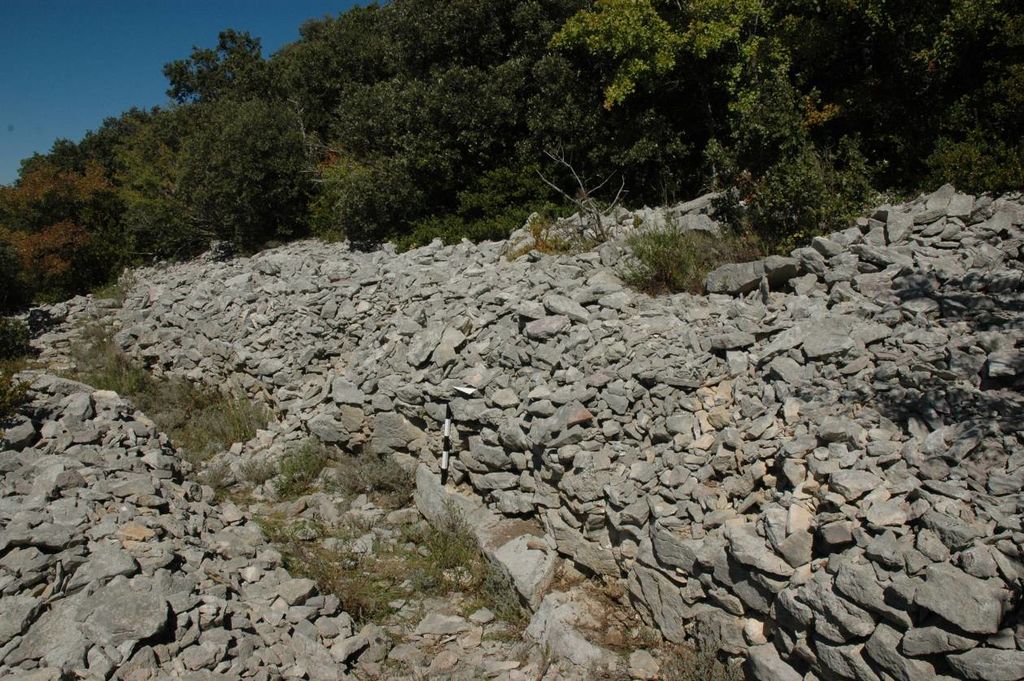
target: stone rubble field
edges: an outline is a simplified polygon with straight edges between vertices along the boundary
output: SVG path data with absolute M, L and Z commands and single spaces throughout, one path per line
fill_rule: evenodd
M 878 207 L 849 227 L 784 256 L 722 267 L 708 275 L 708 295 L 645 296 L 625 288 L 617 273 L 627 253 L 619 240 L 584 254 L 508 256 L 504 242 L 356 253 L 344 245 L 304 241 L 225 262 L 209 260 L 138 270 L 122 307 L 98 309 L 117 329 L 119 347 L 154 370 L 217 386 L 233 386 L 270 405 L 277 418 L 267 430 L 213 459 L 240 482 L 251 462 L 277 463 L 288 445 L 311 436 L 359 455 L 386 454 L 415 470 L 417 508 L 431 522 L 456 507 L 535 613 L 525 636 L 571 668 L 608 667 L 615 660 L 568 625 L 589 619 L 588 604 L 554 580 L 564 569 L 624 584 L 639 615 L 671 642 L 697 642 L 746 660 L 749 677 L 764 681 L 957 679 L 1007 681 L 1024 680 L 1024 445 L 1024 203 L 1020 195 L 971 197 L 946 186 L 909 204 Z M 25 418 L 8 431 L 0 487 L 0 673 L 45 666 L 128 679 L 203 673 L 260 678 L 344 678 L 356 633 L 335 599 L 280 569 L 280 557 L 236 508 L 212 505 L 209 490 L 184 479 L 166 439 L 115 395 L 43 376 Z M 96 300 L 82 297 L 48 309 L 64 323 L 35 341 L 56 366 L 77 337 L 76 324 L 97 314 Z M 447 487 L 439 479 L 440 429 L 449 398 L 457 421 L 456 453 Z M 682 212 L 694 229 L 714 229 L 705 200 Z M 495 670 L 488 677 L 540 678 L 543 667 Z M 642 656 L 633 660 L 633 676 L 653 679 Z M 456 397 L 456 385 L 477 389 L 473 398 Z M 23 678 L 60 678 L 35 669 Z
M 114 393 L 45 375 L 34 380 L 30 414 L 43 423 L 37 434 L 10 443 L 21 451 L 7 451 L 0 461 L 2 484 L 0 547 L 0 677 L 16 679 L 103 679 L 226 678 L 279 679 L 270 669 L 292 670 L 291 678 L 342 679 L 346 653 L 374 642 L 361 639 L 335 596 L 318 594 L 312 580 L 291 577 L 281 566 L 281 557 L 233 505 L 213 505 L 211 490 L 183 478 L 180 460 L 146 417 Z

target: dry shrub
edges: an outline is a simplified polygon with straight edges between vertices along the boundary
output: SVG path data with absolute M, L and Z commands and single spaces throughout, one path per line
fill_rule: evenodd
M 682 292 L 701 293 L 708 273 L 722 264 L 756 259 L 762 255 L 762 249 L 754 237 L 726 232 L 716 235 L 701 231 L 686 231 L 671 226 L 657 229 L 641 229 L 628 237 L 627 242 L 632 251 L 632 258 L 623 269 L 623 279 L 636 289 L 652 294 Z

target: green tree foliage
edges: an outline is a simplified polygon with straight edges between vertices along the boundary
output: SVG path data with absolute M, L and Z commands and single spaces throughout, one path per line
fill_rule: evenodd
M 113 187 L 96 161 L 87 161 L 80 172 L 71 161 L 64 142 L 55 145 L 58 153 L 51 157 L 37 155 L 23 162 L 18 182 L 11 186 L 0 188 L 0 240 L 6 243 L 17 257 L 19 265 L 6 268 L 6 276 L 17 277 L 21 290 L 7 300 L 22 302 L 36 296 L 51 299 L 67 297 L 104 281 L 110 268 L 121 256 L 116 248 L 117 242 L 109 237 L 120 216 L 121 204 Z M 91 238 L 91 233 L 101 238 Z
M 537 165 L 523 168 L 500 167 L 487 172 L 476 180 L 471 187 L 458 193 L 456 210 L 442 216 L 434 215 L 415 223 L 411 232 L 397 240 L 403 249 L 428 244 L 436 238 L 447 244 L 457 243 L 463 239 L 480 241 L 505 239 L 517 228 L 522 226 L 532 212 L 551 214 L 559 211 L 559 206 L 542 198 L 548 192 L 540 177 Z
M 371 245 L 389 236 L 389 227 L 398 224 L 407 224 L 412 216 L 420 212 L 423 198 L 408 171 L 398 159 L 384 159 L 371 163 L 362 163 L 349 157 L 338 157 L 327 160 L 320 170 L 321 191 L 312 208 L 313 233 L 325 239 L 349 239 L 359 246 Z
M 20 260 L 14 246 L 8 241 L 0 239 L 0 313 L 7 313 L 23 308 L 29 301 L 29 292 L 23 284 Z
M 301 234 L 305 228 L 308 203 L 308 182 L 306 149 L 296 114 L 285 103 L 260 100 L 241 101 L 228 99 L 206 104 L 198 113 L 198 126 L 185 140 L 181 152 L 180 191 L 199 232 L 215 238 L 226 239 L 245 249 L 253 249 L 266 241 Z
M 626 205 L 667 203 L 710 189 L 726 189 L 723 213 L 769 248 L 784 249 L 820 231 L 840 226 L 878 190 L 912 193 L 949 180 L 968 191 L 999 191 L 1024 186 L 1024 5 L 1015 0 L 431 0 L 391 0 L 305 23 L 298 40 L 265 58 L 257 37 L 225 29 L 212 47 L 199 47 L 165 67 L 171 105 L 109 119 L 77 143 L 59 139 L 48 154 L 27 159 L 14 186 L 0 189 L 1 277 L 16 278 L 22 290 L 3 304 L 10 309 L 33 295 L 64 296 L 116 275 L 123 264 L 194 255 L 215 239 L 228 239 L 244 250 L 307 233 L 369 245 L 393 239 L 404 248 L 432 240 L 491 239 L 507 235 L 533 210 L 551 211 L 558 194 L 539 180 L 539 172 L 564 189 L 576 187 L 574 173 L 596 184 L 613 175 L 608 192 L 624 181 Z
M 194 112 L 187 107 L 166 108 L 138 114 L 120 137 L 114 152 L 116 179 L 125 208 L 123 215 L 123 240 L 134 261 L 148 262 L 156 258 L 185 257 L 201 250 L 207 244 L 190 207 L 186 202 L 182 187 L 181 176 L 184 169 L 182 147 L 194 129 Z
M 594 9 L 587 9 L 571 17 L 551 41 L 551 47 L 556 48 L 581 47 L 592 57 L 609 66 L 611 73 L 601 79 L 607 83 L 604 87 L 604 106 L 607 110 L 622 102 L 635 91 L 639 82 L 666 75 L 671 72 L 676 63 L 676 54 L 680 41 L 679 36 L 658 13 L 651 0 L 596 0 Z
M 267 68 L 262 56 L 260 40 L 247 33 L 230 29 L 220 32 L 216 48 L 194 48 L 189 59 L 177 60 L 165 65 L 163 72 L 170 84 L 167 94 L 179 103 L 209 101 L 229 96 L 233 97 L 252 98 L 267 96 L 270 85 Z

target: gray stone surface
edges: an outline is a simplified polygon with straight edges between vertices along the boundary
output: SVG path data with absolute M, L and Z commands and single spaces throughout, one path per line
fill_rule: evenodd
M 501 551 L 508 567 L 532 550 L 626 586 L 641 616 L 672 641 L 715 640 L 726 655 L 770 645 L 783 666 L 809 678 L 913 678 L 932 664 L 938 673 L 965 679 L 1022 647 L 1014 618 L 1019 610 L 1022 523 L 1019 495 L 1024 478 L 1019 361 L 1024 209 L 1019 195 L 971 197 L 945 187 L 934 194 L 874 212 L 785 256 L 726 266 L 708 276 L 709 295 L 648 296 L 625 290 L 616 268 L 629 252 L 616 240 L 586 254 L 509 258 L 511 244 L 432 245 L 404 253 L 351 251 L 346 244 L 299 242 L 244 258 L 201 261 L 141 269 L 119 309 L 82 297 L 52 308 L 63 323 L 35 341 L 48 361 L 61 362 L 79 323 L 101 314 L 115 319 L 124 351 L 159 370 L 194 381 L 235 386 L 275 411 L 273 426 L 213 459 L 239 478 L 249 460 L 273 462 L 286 444 L 316 434 L 364 454 L 388 455 L 417 470 L 417 505 L 435 520 L 450 502 L 493 529 L 500 519 L 531 526 L 489 535 L 491 554 Z M 53 415 L 24 429 L 23 453 L 4 460 L 0 518 L 0 563 L 27 567 L 68 550 L 74 578 L 89 583 L 150 576 L 158 565 L 175 565 L 171 546 L 193 536 L 143 516 L 181 511 L 166 487 L 176 474 L 168 451 L 143 417 L 109 396 L 61 383 L 42 388 Z M 215 559 L 257 561 L 264 540 L 233 513 L 198 510 L 197 531 Z M 710 226 L 710 202 L 615 213 L 607 225 L 617 240 L 635 224 Z M 74 522 L 93 493 L 129 506 L 126 520 L 87 538 Z M 440 485 L 437 465 L 444 407 L 458 385 L 479 391 L 456 401 L 455 452 L 447 488 Z M 114 537 L 147 549 L 109 574 L 76 560 Z M 369 636 L 358 645 L 298 633 L 328 650 L 358 649 L 351 659 L 374 659 L 383 644 Z M 141 464 L 112 460 L 104 476 L 97 474 L 97 445 L 122 443 Z M 67 637 L 51 648 L 50 658 L 74 665 L 93 648 Z M 534 604 L 547 575 L 522 569 L 517 587 Z M 5 567 L 3 596 L 39 589 Z M 213 660 L 221 653 L 205 641 L 190 643 L 192 662 Z M 166 594 L 174 616 L 190 613 L 181 596 Z M 971 653 L 958 670 L 944 659 Z M 181 490 L 187 507 L 202 496 Z M 763 668 L 778 667 L 763 647 Z
M 745 263 L 729 264 L 723 265 L 708 274 L 705 284 L 708 293 L 724 293 L 734 295 L 746 293 L 757 288 L 758 283 L 765 274 L 764 262 L 759 261 Z
M 998 580 L 981 580 L 966 573 L 947 563 L 937 563 L 926 567 L 923 583 L 916 589 L 915 604 L 936 614 L 965 632 L 981 634 L 994 634 L 1000 629 L 1008 595 Z
M 974 681 L 1018 681 L 1024 678 L 1024 651 L 1018 650 L 1000 650 L 989 648 L 977 648 L 966 652 L 949 656 L 947 660 L 950 667 L 964 678 Z

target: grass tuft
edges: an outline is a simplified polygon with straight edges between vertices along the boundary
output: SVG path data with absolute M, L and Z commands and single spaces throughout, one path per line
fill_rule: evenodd
M 134 287 L 137 282 L 135 274 L 130 270 L 125 270 L 115 279 L 111 280 L 105 284 L 93 289 L 92 293 L 94 297 L 102 299 L 110 299 L 115 301 L 118 306 L 123 306 L 128 292 Z
M 28 401 L 28 383 L 13 380 L 14 375 L 30 366 L 32 350 L 29 345 L 29 330 L 25 323 L 17 319 L 0 317 L 0 423 L 12 417 L 17 408 Z M 0 438 L 4 434 L 0 426 Z
M 361 622 L 378 621 L 392 612 L 392 601 L 408 598 L 411 593 L 436 596 L 459 592 L 471 596 L 466 602 L 468 608 L 488 607 L 500 618 L 516 626 L 525 626 L 526 616 L 511 585 L 481 552 L 468 526 L 456 516 L 434 528 L 424 521 L 404 528 L 397 543 L 379 545 L 370 553 L 357 553 L 351 550 L 350 541 L 371 529 L 357 524 L 331 529 L 304 519 L 296 521 L 279 516 L 266 516 L 258 519 L 265 532 L 281 553 L 286 567 L 291 573 L 314 579 L 323 592 L 337 595 L 346 611 Z M 341 541 L 331 543 L 339 548 L 327 548 L 321 540 L 330 537 Z
M 250 460 L 240 465 L 240 474 L 243 480 L 253 485 L 258 486 L 263 484 L 272 478 L 277 474 L 276 468 L 269 461 L 261 460 Z
M 291 451 L 287 453 L 280 463 L 279 476 L 275 481 L 274 486 L 276 496 L 280 499 L 293 499 L 308 493 L 329 461 L 328 451 L 323 444 L 313 439 L 307 439 Z
M 74 344 L 73 357 L 76 367 L 69 377 L 99 389 L 112 390 L 129 399 L 157 425 L 159 429 L 167 434 L 186 460 L 194 464 L 202 463 L 234 443 L 247 441 L 269 422 L 269 411 L 241 395 L 228 395 L 216 390 L 199 387 L 179 378 L 158 379 L 136 361 L 124 355 L 112 340 L 109 330 L 97 325 L 83 329 L 82 342 Z
M 327 484 L 329 491 L 343 494 L 352 498 L 364 493 L 380 506 L 392 509 L 404 507 L 411 502 L 414 485 L 411 473 L 396 463 L 392 457 L 386 455 L 382 456 L 363 452 L 357 455 L 344 455 L 344 459 L 333 468 Z
M 627 242 L 632 251 L 632 258 L 623 269 L 623 278 L 630 286 L 653 295 L 686 291 L 700 294 L 704 288 L 704 281 L 708 273 L 722 264 L 756 259 L 762 255 L 761 247 L 753 237 L 723 232 L 720 236 L 701 231 L 684 231 L 672 226 L 662 229 L 641 229 L 628 237 Z
M 29 386 L 26 382 L 15 381 L 10 373 L 0 370 L 0 437 L 4 436 L 2 424 L 12 417 L 17 409 L 28 401 L 28 390 Z
M 409 596 L 404 589 L 406 556 L 398 552 L 379 551 L 367 554 L 355 553 L 346 543 L 357 535 L 360 528 L 346 527 L 331 531 L 319 524 L 302 519 L 297 521 L 279 516 L 265 516 L 257 519 L 268 538 L 281 553 L 285 567 L 294 575 L 307 577 L 314 580 L 322 592 L 335 594 L 340 599 L 343 609 L 359 622 L 377 621 L 391 612 L 390 602 Z M 331 549 L 326 547 L 321 540 L 329 537 L 339 539 L 342 547 Z
M 664 651 L 661 678 L 665 681 L 743 681 L 744 675 L 740 665 L 728 665 L 720 660 L 715 650 L 710 647 L 699 648 L 685 645 L 668 646 Z
M 471 595 L 471 608 L 488 607 L 500 618 L 514 625 L 525 625 L 526 614 L 512 585 L 505 574 L 488 560 L 481 550 L 472 530 L 464 519 L 454 511 L 450 511 L 446 518 L 434 525 L 421 525 L 418 533 L 408 538 L 422 549 L 422 560 L 417 561 L 417 568 L 410 576 L 416 589 L 426 593 L 441 594 L 453 591 L 461 591 Z

